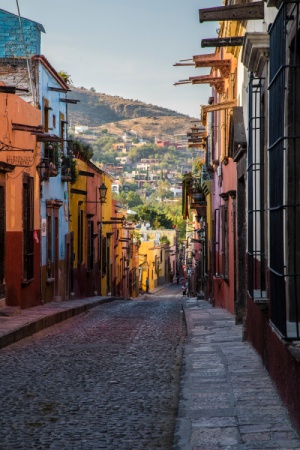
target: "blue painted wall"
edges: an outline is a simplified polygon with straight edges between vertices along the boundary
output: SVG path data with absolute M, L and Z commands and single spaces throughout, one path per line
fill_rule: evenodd
M 39 23 L 23 18 L 21 19 L 23 32 L 24 34 L 26 45 L 26 50 L 24 46 L 22 35 L 20 28 L 19 17 L 7 11 L 0 9 L 0 58 L 23 57 L 26 55 L 31 56 L 41 53 L 41 32 L 45 32 L 44 27 Z
M 68 186 L 67 182 L 62 182 L 60 169 L 58 175 L 55 177 L 50 177 L 48 181 L 42 182 L 41 216 L 42 220 L 46 218 L 47 206 L 46 204 L 47 200 L 59 200 L 63 201 L 63 205 L 59 209 L 59 259 L 62 260 L 65 258 L 65 237 L 69 230 L 69 216 L 68 193 Z M 60 115 L 63 114 L 65 121 L 67 117 L 67 107 L 66 103 L 60 102 L 59 98 L 65 98 L 65 94 L 58 92 L 49 90 L 49 87 L 57 88 L 61 87 L 56 80 L 40 62 L 39 69 L 40 103 L 43 115 L 43 108 L 46 99 L 52 109 L 49 112 L 49 125 L 52 129 L 49 133 L 60 137 Z M 46 238 L 42 236 L 42 265 L 46 265 L 47 261 L 47 245 Z M 53 128 L 53 115 L 55 115 L 56 118 L 55 122 L 56 124 Z M 45 151 L 43 147 L 41 151 Z

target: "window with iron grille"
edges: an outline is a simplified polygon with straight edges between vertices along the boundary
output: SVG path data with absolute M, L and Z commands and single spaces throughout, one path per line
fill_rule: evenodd
M 264 100 L 262 90 L 265 80 L 251 76 L 249 86 L 249 115 L 248 138 L 248 227 L 248 292 L 252 299 L 266 298 L 266 274 L 265 235 L 265 207 L 264 190 L 265 186 L 264 179 Z
M 228 226 L 229 228 L 228 217 L 228 205 L 226 204 L 221 206 L 221 211 L 222 221 L 221 225 L 222 241 L 222 252 L 221 250 L 222 258 L 222 274 L 224 278 L 228 280 L 229 278 L 229 233 Z
M 214 212 L 213 229 L 213 272 L 215 276 L 219 276 L 221 272 L 220 267 L 220 214 L 220 210 L 216 208 Z
M 106 237 L 102 237 L 102 276 L 105 276 L 107 273 L 107 239 Z
M 101 272 L 101 251 L 102 233 L 102 229 L 101 224 L 99 224 L 98 229 L 98 264 L 98 269 L 97 267 L 98 272 Z
M 33 239 L 34 225 L 34 191 L 33 178 L 26 175 L 24 175 L 23 180 L 23 281 L 29 281 L 33 279 L 34 273 L 34 243 Z
M 5 252 L 5 191 L 4 186 L 0 186 L 0 296 L 1 298 L 4 294 L 4 290 L 2 285 L 4 280 L 4 276 Z
M 285 338 L 294 339 L 300 339 L 300 202 L 300 139 L 299 135 L 300 121 L 300 112 L 299 108 L 300 96 L 300 54 L 299 33 L 293 34 L 298 28 L 299 12 L 300 6 L 299 2 L 286 1 L 282 5 L 270 30 L 270 78 L 269 93 L 270 97 L 269 130 L 269 177 L 270 265 L 270 291 L 271 321 L 278 330 Z
M 49 102 L 48 100 L 44 98 L 43 101 L 44 104 L 43 109 L 43 123 L 45 132 L 48 132 L 49 130 L 49 110 L 51 110 L 51 108 L 49 106 Z
M 65 139 L 66 131 L 66 123 L 64 115 L 61 112 L 60 115 L 60 136 L 63 141 Z
M 94 222 L 91 220 L 89 220 L 88 223 L 88 248 L 87 263 L 87 267 L 89 271 L 92 271 L 94 267 Z
M 77 245 L 77 255 L 78 265 L 79 265 L 83 263 L 83 250 L 84 230 L 84 213 L 82 209 L 81 208 L 81 204 L 78 204 L 78 226 Z
M 49 279 L 53 278 L 53 226 L 53 220 L 52 215 L 53 209 L 48 207 L 47 212 L 47 242 L 47 278 Z

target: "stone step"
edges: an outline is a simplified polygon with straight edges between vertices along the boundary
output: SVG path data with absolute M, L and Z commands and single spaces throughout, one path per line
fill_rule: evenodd
M 5 306 L 0 308 L 0 316 L 10 317 L 11 316 L 15 316 L 21 313 L 21 311 L 20 307 L 17 307 Z

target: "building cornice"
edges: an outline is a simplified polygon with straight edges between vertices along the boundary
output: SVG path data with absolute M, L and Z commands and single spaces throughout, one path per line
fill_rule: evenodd
M 268 32 L 253 32 L 251 33 L 246 33 L 244 39 L 244 44 L 241 58 L 242 62 L 249 72 L 254 72 L 257 76 L 261 76 L 264 67 L 269 58 L 269 54 L 270 38 Z

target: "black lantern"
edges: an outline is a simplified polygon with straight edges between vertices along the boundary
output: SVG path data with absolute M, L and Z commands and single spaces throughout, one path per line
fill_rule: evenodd
M 101 204 L 106 203 L 106 199 L 107 191 L 108 189 L 104 183 L 103 181 L 102 184 L 98 189 L 99 189 L 100 198 L 99 199 Z
M 44 181 L 49 179 L 49 165 L 48 160 L 42 159 L 38 165 L 36 167 L 39 177 L 41 181 Z

